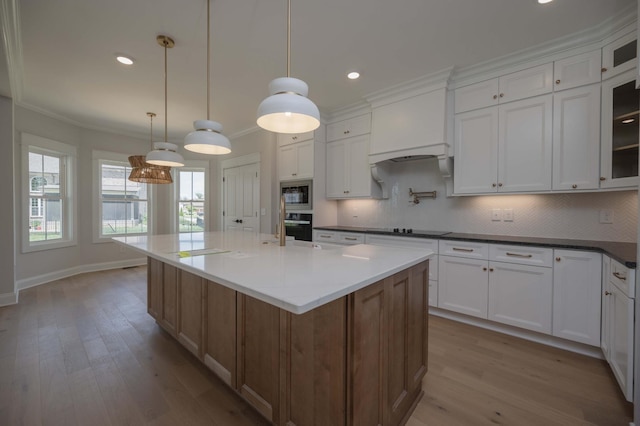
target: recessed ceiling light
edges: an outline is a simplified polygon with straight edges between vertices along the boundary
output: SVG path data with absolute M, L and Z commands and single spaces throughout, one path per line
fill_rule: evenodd
M 352 80 L 357 79 L 361 76 L 360 75 L 359 73 L 354 71 L 347 74 L 347 77 Z
M 631 123 L 635 121 L 635 119 L 631 118 L 630 119 L 626 119 L 622 121 L 623 124 L 627 124 Z
M 132 65 L 134 61 L 130 58 L 125 56 L 120 55 L 116 57 L 117 61 L 125 65 Z
M 549 3 L 554 0 L 538 0 L 539 5 L 540 4 L 544 4 Z

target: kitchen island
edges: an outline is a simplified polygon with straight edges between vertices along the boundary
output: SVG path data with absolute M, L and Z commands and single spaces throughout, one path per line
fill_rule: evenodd
M 287 241 L 286 247 L 280 247 L 271 236 L 232 231 L 225 232 L 114 238 L 118 242 L 143 253 L 148 257 L 148 311 L 160 325 L 275 425 L 396 425 L 405 423 L 422 395 L 422 379 L 427 369 L 427 306 L 429 250 L 408 249 L 363 245 L 344 247 Z

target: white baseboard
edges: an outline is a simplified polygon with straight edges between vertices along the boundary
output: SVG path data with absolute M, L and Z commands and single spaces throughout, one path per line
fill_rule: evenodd
M 472 317 L 454 312 L 433 307 L 429 307 L 430 314 L 490 330 L 550 346 L 562 349 L 600 359 L 604 358 L 601 348 L 571 341 L 553 336 L 547 335 L 502 324 L 487 320 Z
M 18 295 L 17 291 L 12 293 L 8 293 L 0 294 L 0 307 L 15 304 L 18 302 Z
M 16 283 L 16 290 L 18 291 L 22 290 L 57 280 L 83 273 L 94 272 L 106 270 L 144 265 L 148 262 L 146 258 L 139 258 L 135 259 L 130 259 L 126 260 L 91 264 L 81 265 L 66 269 L 56 271 L 41 275 L 19 280 Z

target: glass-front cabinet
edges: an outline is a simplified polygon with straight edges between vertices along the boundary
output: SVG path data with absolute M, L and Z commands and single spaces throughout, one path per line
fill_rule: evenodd
M 638 173 L 639 113 L 640 107 L 640 90 L 635 88 L 636 70 L 632 69 L 602 83 L 602 114 L 601 157 L 601 188 L 636 186 L 639 184 Z

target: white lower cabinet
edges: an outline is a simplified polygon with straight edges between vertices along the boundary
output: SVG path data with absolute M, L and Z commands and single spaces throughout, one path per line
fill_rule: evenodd
M 552 269 L 547 267 L 498 262 L 489 262 L 489 270 L 488 319 L 498 322 L 538 332 L 549 334 L 551 331 Z
M 488 261 L 462 257 L 444 256 L 440 255 L 438 269 L 439 273 L 438 284 L 438 307 L 473 316 L 486 319 L 487 315 L 488 289 Z
M 633 401 L 634 342 L 634 299 L 627 295 L 628 289 L 619 287 L 619 271 L 626 268 L 616 261 L 604 256 L 604 268 L 607 272 L 606 277 L 603 273 L 603 285 L 604 289 L 602 306 L 604 315 L 602 326 L 602 339 L 601 346 L 606 359 L 609 363 L 612 370 L 627 401 Z M 635 270 L 626 270 L 626 279 L 634 280 Z
M 601 275 L 602 262 L 600 253 L 569 250 L 554 250 L 553 307 L 553 327 L 552 334 L 558 337 L 595 346 L 600 346 L 601 316 Z

